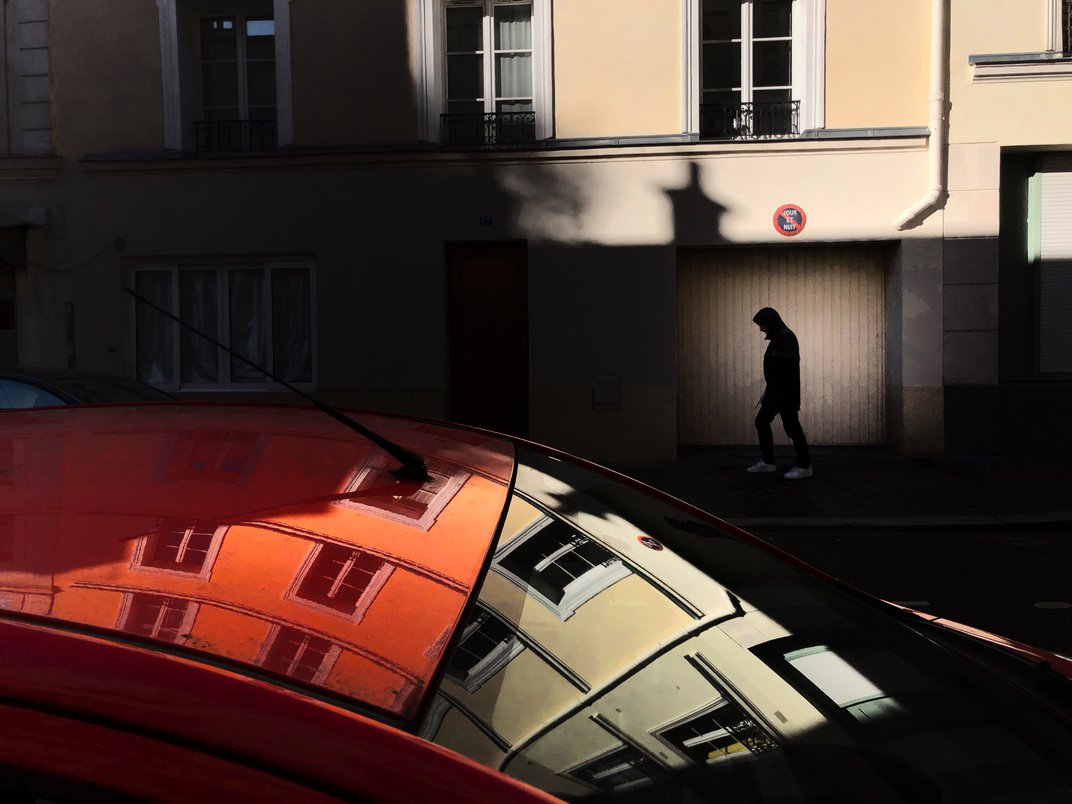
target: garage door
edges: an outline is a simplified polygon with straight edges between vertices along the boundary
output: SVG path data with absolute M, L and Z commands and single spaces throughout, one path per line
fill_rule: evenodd
M 765 305 L 777 309 L 801 342 L 802 422 L 811 444 L 876 444 L 884 442 L 885 340 L 884 248 L 876 245 L 855 246 L 756 248 L 679 251 L 678 260 L 679 441 L 686 445 L 754 444 L 756 438 L 753 419 L 763 388 L 762 358 L 767 343 L 751 319 Z M 790 443 L 775 421 L 776 444 Z

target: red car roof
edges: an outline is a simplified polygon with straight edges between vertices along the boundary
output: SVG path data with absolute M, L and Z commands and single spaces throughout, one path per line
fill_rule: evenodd
M 93 633 L 139 639 L 235 667 L 314 685 L 357 705 L 408 721 L 416 712 L 478 578 L 505 506 L 514 465 L 513 445 L 493 436 L 431 424 L 363 414 L 361 423 L 425 458 L 432 481 L 423 484 L 399 480 L 389 472 L 397 464 L 381 450 L 322 414 L 308 408 L 187 404 L 24 411 L 5 414 L 0 449 L 0 608 L 89 627 Z

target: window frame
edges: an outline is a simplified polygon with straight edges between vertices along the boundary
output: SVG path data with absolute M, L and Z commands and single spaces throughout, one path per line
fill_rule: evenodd
M 273 647 L 285 629 L 300 633 L 306 638 L 313 638 L 322 639 L 332 644 L 324 655 L 313 676 L 306 683 L 324 686 L 342 652 L 342 647 L 338 644 L 333 642 L 328 636 L 289 624 L 274 622 L 269 625 L 268 631 L 255 660 L 255 664 L 259 667 L 264 667 Z M 301 654 L 301 650 L 292 663 L 292 668 Z M 288 671 L 283 674 L 293 679 L 293 674 Z
M 352 544 L 329 542 L 316 542 L 310 550 L 284 595 L 285 599 L 330 615 L 346 619 L 356 624 L 360 623 L 380 592 L 388 582 L 396 567 L 389 561 L 379 556 L 381 565 L 359 596 L 352 614 L 339 609 L 324 605 L 314 600 L 300 596 L 298 593 L 308 574 L 314 568 L 322 550 L 326 546 L 377 555 Z
M 567 620 L 586 603 L 619 581 L 634 574 L 632 567 L 605 544 L 567 521 L 558 519 L 545 512 L 543 516 L 531 523 L 495 551 L 491 569 L 525 591 L 532 598 L 555 614 L 562 621 Z M 594 566 L 564 587 L 561 601 L 557 604 L 501 563 L 506 558 L 547 526 L 554 523 L 564 524 L 579 537 L 596 544 L 612 557 L 608 563 Z M 553 563 L 567 549 L 563 548 L 539 563 Z
M 184 86 L 184 76 L 189 74 L 184 68 L 184 61 L 191 58 L 199 60 L 200 52 L 184 53 L 180 35 L 181 19 L 187 16 L 199 17 L 232 13 L 225 3 L 218 7 L 190 3 L 186 0 L 155 0 L 159 11 L 159 25 L 164 128 L 164 149 L 178 151 L 194 151 L 195 143 L 193 125 L 197 111 L 190 105 L 190 95 L 200 96 L 200 87 Z M 276 127 L 276 148 L 292 145 L 294 141 L 293 108 L 293 88 L 291 58 L 290 0 L 271 0 L 273 20 L 275 27 Z
M 165 523 L 153 532 L 135 540 L 134 551 L 130 565 L 132 569 L 153 573 L 162 573 L 180 576 L 197 578 L 207 581 L 211 579 L 211 574 L 225 535 L 229 526 L 220 526 L 215 528 L 203 563 L 199 571 L 178 569 L 178 563 L 175 568 L 154 566 L 144 563 L 150 540 L 161 537 L 167 529 L 177 531 L 184 523 Z M 196 523 L 192 523 L 184 529 L 183 541 L 188 540 L 197 527 Z
M 414 494 L 430 495 L 420 517 L 411 517 L 393 508 L 364 501 L 360 498 L 338 500 L 337 505 L 428 532 L 434 525 L 438 517 L 471 476 L 469 472 L 437 460 L 431 459 L 427 462 L 426 469 L 434 484 L 438 484 L 439 488 L 433 490 L 424 488 L 428 483 L 423 484 Z M 386 473 L 394 466 L 394 459 L 382 453 L 375 453 L 357 469 L 343 490 L 343 495 L 359 492 L 365 479 L 374 472 Z
M 800 101 L 799 133 L 825 128 L 825 58 L 826 0 L 792 0 L 792 16 L 791 99 Z M 684 5 L 683 20 L 683 115 L 682 126 L 685 133 L 696 139 L 700 138 L 700 110 L 703 83 L 701 70 L 702 0 L 682 0 Z M 746 80 L 742 57 L 742 84 Z M 751 4 L 754 0 L 741 0 L 742 4 Z
M 180 275 L 183 271 L 214 271 L 216 278 L 217 331 L 214 339 L 230 349 L 230 315 L 227 277 L 229 271 L 261 269 L 265 277 L 263 288 L 266 315 L 264 339 L 265 361 L 264 369 L 274 373 L 274 358 L 272 291 L 272 277 L 275 270 L 306 269 L 309 279 L 310 381 L 287 381 L 294 388 L 313 390 L 318 385 L 317 348 L 317 294 L 315 265 L 310 260 L 252 260 L 237 258 L 232 260 L 218 259 L 195 259 L 170 262 L 138 262 L 129 267 L 130 286 L 135 288 L 138 273 L 171 273 L 171 313 L 176 316 L 181 312 Z M 141 380 L 155 387 L 169 391 L 259 392 L 281 390 L 287 386 L 268 378 L 263 382 L 236 382 L 231 379 L 232 356 L 225 350 L 218 349 L 217 382 L 184 382 L 182 378 L 182 327 L 170 319 L 172 374 L 171 379 L 158 381 Z M 138 379 L 137 351 L 138 347 L 137 321 L 141 303 L 132 298 L 129 308 L 130 353 L 128 357 L 128 377 Z M 157 315 L 161 314 L 148 308 L 148 312 Z
M 200 608 L 200 603 L 193 600 L 176 595 L 162 592 L 147 590 L 122 592 L 122 597 L 115 627 L 117 631 L 168 642 L 172 644 L 185 644 L 186 640 L 191 634 L 193 626 Z M 164 640 L 158 635 L 161 622 L 159 618 L 153 628 L 153 632 L 147 635 L 126 629 L 133 610 L 135 596 L 160 598 L 167 602 L 175 601 L 184 605 L 182 616 L 182 621 L 175 638 L 171 640 Z
M 248 51 L 248 43 L 249 35 L 245 27 L 250 20 L 266 18 L 263 14 L 225 11 L 213 12 L 198 10 L 196 16 L 198 22 L 199 32 L 196 38 L 194 60 L 202 75 L 202 80 L 198 89 L 200 102 L 198 106 L 201 120 L 208 120 L 207 107 L 205 103 L 203 70 L 206 63 L 227 63 L 218 61 L 206 62 L 202 38 L 200 34 L 200 26 L 205 20 L 230 18 L 234 23 L 236 52 L 234 59 L 236 68 L 238 120 L 250 120 L 249 83 L 249 68 L 251 63 L 264 63 L 263 59 L 251 60 Z M 278 120 L 279 109 L 277 102 L 274 106 Z M 273 43 L 274 41 L 274 18 L 270 18 L 273 22 Z M 278 90 L 278 76 L 274 86 Z M 265 120 L 269 118 L 255 118 Z M 275 61 L 273 56 L 273 69 Z
M 418 55 L 417 76 L 418 119 L 419 137 L 425 141 L 438 143 L 442 141 L 441 116 L 446 110 L 446 6 L 482 6 L 485 10 L 485 28 L 495 5 L 530 5 L 532 9 L 532 84 L 536 142 L 554 137 L 552 74 L 553 65 L 551 0 L 417 0 L 418 6 L 414 35 L 413 50 Z M 494 67 L 494 49 L 485 46 L 485 73 Z M 488 99 L 485 87 L 485 105 Z

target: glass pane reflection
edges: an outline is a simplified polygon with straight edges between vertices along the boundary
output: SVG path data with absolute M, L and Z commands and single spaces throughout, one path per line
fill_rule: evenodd
M 1072 743 L 1057 729 L 1060 751 L 1022 740 L 1023 725 L 995 715 L 995 686 L 952 661 L 949 655 L 871 607 L 715 527 L 702 519 L 598 473 L 533 451 L 519 450 L 519 468 L 507 515 L 477 602 L 418 733 L 568 800 L 689 801 L 857 800 L 863 788 L 877 801 L 953 800 L 967 789 L 984 798 L 990 786 L 1011 784 L 1027 765 L 1047 797 L 1070 788 L 1055 772 Z

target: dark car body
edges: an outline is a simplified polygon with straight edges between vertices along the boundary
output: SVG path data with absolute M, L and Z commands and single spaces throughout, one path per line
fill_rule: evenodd
M 360 423 L 424 459 L 427 478 L 405 480 L 384 450 L 314 409 L 289 406 L 186 404 L 22 411 L 5 415 L 0 440 L 0 789 L 54 798 L 113 797 L 420 800 L 851 801 L 1064 801 L 1072 799 L 1069 659 L 886 604 L 846 587 L 715 517 L 577 458 L 494 433 L 420 420 L 361 414 Z
M 173 401 L 174 397 L 167 393 L 140 381 L 109 375 L 54 368 L 0 368 L 0 410 L 48 407 L 76 404 L 127 403 L 134 402 Z

